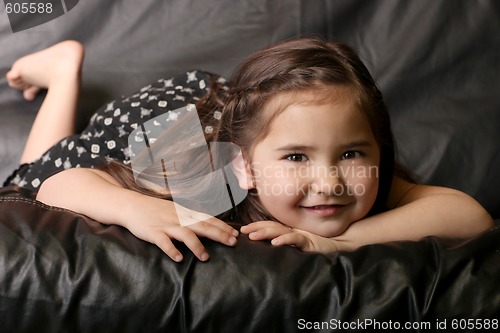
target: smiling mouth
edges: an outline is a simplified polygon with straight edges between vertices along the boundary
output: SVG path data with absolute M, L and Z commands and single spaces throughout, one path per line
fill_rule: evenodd
M 333 216 L 337 214 L 347 206 L 348 205 L 333 204 L 335 205 L 325 205 L 305 206 L 301 206 L 301 208 L 305 210 L 308 213 L 312 214 L 316 216 L 325 217 Z

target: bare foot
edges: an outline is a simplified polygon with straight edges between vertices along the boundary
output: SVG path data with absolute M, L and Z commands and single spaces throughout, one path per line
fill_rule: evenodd
M 52 84 L 63 81 L 67 78 L 72 79 L 76 76 L 80 75 L 84 54 L 84 48 L 79 42 L 70 40 L 61 42 L 41 51 L 26 55 L 15 62 L 10 70 L 6 75 L 7 80 L 10 87 L 23 91 L 23 95 L 26 100 L 33 100 L 41 89 L 49 89 Z

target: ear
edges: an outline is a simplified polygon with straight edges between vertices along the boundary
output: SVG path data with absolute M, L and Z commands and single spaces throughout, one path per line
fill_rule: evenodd
M 243 155 L 241 150 L 231 163 L 233 171 L 238 180 L 240 188 L 247 190 L 253 189 L 255 187 L 254 184 L 249 162 Z

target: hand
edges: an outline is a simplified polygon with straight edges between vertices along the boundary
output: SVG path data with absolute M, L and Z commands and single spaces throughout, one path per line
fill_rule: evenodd
M 76 168 L 71 168 L 55 174 L 43 182 L 37 194 L 37 199 L 46 204 L 65 208 L 88 216 L 101 223 L 119 225 L 126 228 L 136 236 L 141 239 L 157 245 L 171 258 L 176 261 L 181 261 L 183 257 L 173 243 L 172 239 L 184 242 L 189 249 L 202 261 L 208 260 L 208 254 L 200 241 L 198 237 L 205 237 L 229 246 L 234 246 L 237 241 L 238 232 L 230 226 L 217 218 L 178 206 L 177 212 L 175 204 L 171 201 L 156 198 L 123 188 L 111 175 L 104 171 L 96 169 Z M 184 227 L 180 225 L 179 220 L 183 222 Z
M 337 242 L 332 238 L 326 238 L 298 229 L 294 229 L 277 222 L 271 221 L 260 221 L 258 222 L 254 222 L 242 227 L 240 231 L 245 234 L 249 234 L 249 239 L 254 240 L 271 240 L 271 244 L 276 246 L 287 245 L 296 247 L 305 252 L 319 252 L 325 254 L 338 251 L 339 250 Z
M 229 246 L 234 246 L 237 242 L 236 238 L 238 231 L 222 221 L 209 215 L 193 211 L 176 204 L 171 201 L 145 196 L 141 196 L 140 200 L 136 201 L 131 211 L 129 209 L 127 220 L 125 227 L 137 237 L 156 245 L 170 257 L 174 261 L 179 262 L 183 260 L 182 255 L 172 242 L 173 239 L 183 242 L 195 255 L 199 260 L 204 261 L 208 260 L 209 256 L 198 237 L 205 237 Z M 179 220 L 182 221 L 185 226 L 180 225 Z

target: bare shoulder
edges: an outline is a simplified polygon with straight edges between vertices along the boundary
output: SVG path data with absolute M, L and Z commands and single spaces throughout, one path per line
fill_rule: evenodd
M 50 184 L 54 184 L 56 186 L 62 185 L 69 182 L 73 182 L 73 180 L 80 179 L 85 180 L 96 179 L 101 179 L 106 181 L 112 184 L 120 186 L 120 185 L 111 175 L 106 172 L 102 170 L 91 168 L 71 168 L 62 171 L 51 176 L 45 180 L 42 184 L 41 189 L 45 187 Z
M 82 170 L 86 170 L 86 172 L 90 172 L 98 176 L 111 183 L 115 185 L 121 186 L 117 180 L 112 176 L 108 173 L 102 170 L 98 169 L 88 168 L 90 169 L 80 169 Z
M 464 193 L 454 189 L 444 187 L 420 184 L 413 183 L 394 175 L 388 199 L 387 204 L 390 209 L 402 206 L 421 198 L 433 195 L 442 194 L 449 194 L 467 197 Z

